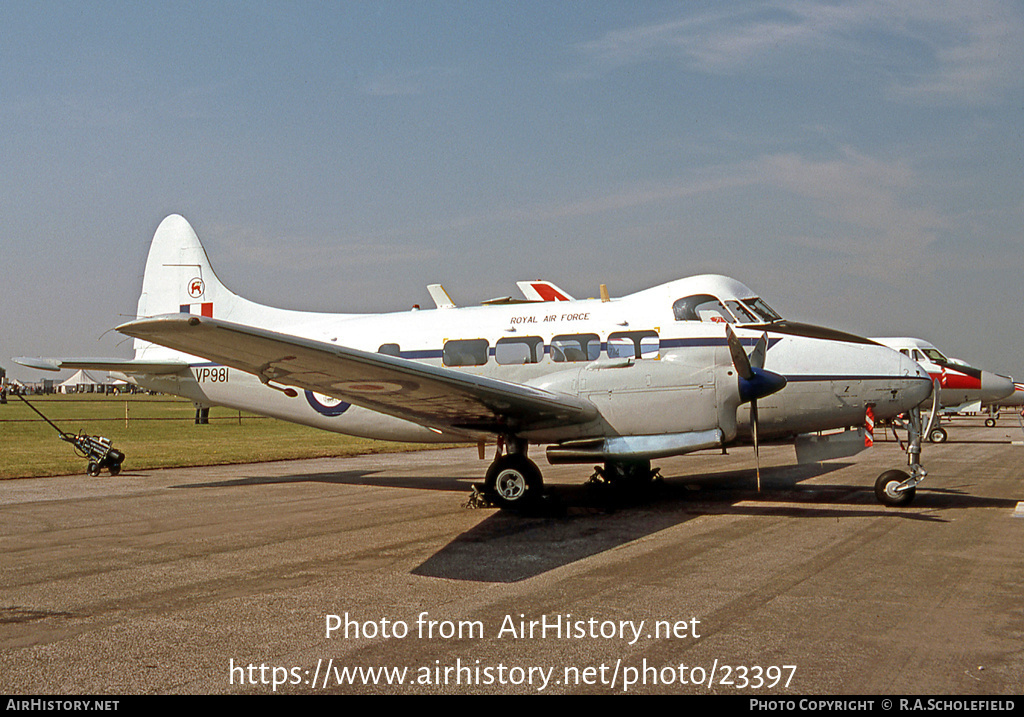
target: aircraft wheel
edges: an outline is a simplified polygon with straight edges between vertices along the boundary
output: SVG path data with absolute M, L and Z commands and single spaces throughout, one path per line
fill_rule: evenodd
M 508 454 L 495 461 L 488 470 L 485 482 L 488 494 L 500 508 L 516 510 L 529 508 L 538 502 L 543 488 L 541 473 L 535 464 L 523 456 L 516 454 Z
M 895 491 L 897 486 L 909 478 L 908 474 L 900 470 L 890 470 L 880 475 L 875 484 L 875 494 L 880 503 L 887 506 L 896 507 L 908 505 L 913 499 L 917 488 L 911 488 L 904 491 Z
M 989 418 L 985 420 L 985 426 L 990 428 L 994 428 L 996 425 L 996 420 L 993 418 Z
M 89 462 L 87 469 L 87 474 L 92 477 L 98 477 L 101 471 L 100 467 L 97 463 L 93 462 Z
M 948 437 L 947 432 L 942 427 L 937 427 L 932 429 L 929 435 L 929 441 L 933 443 L 945 443 Z

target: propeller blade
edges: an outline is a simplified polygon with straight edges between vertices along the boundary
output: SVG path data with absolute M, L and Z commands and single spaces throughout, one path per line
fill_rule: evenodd
M 728 324 L 726 326 L 726 335 L 733 364 L 741 378 L 748 381 L 752 379 L 754 375 L 749 359 L 738 338 Z
M 761 488 L 761 484 L 759 460 L 759 448 L 757 427 L 758 425 L 757 400 L 755 399 L 751 401 L 750 413 L 752 430 L 752 436 L 755 455 L 755 464 L 757 484 L 757 491 L 760 492 Z
M 767 334 L 765 331 L 759 339 L 749 356 L 749 361 L 753 368 L 763 369 L 764 367 L 767 348 Z

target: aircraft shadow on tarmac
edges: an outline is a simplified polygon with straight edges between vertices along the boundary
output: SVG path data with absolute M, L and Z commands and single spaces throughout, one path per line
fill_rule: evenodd
M 200 483 L 179 484 L 171 487 L 184 489 L 257 486 L 264 485 L 306 483 L 321 483 L 341 485 L 354 485 L 388 487 L 468 493 L 475 479 L 446 476 L 425 477 L 421 476 L 382 476 L 376 471 L 357 470 L 355 471 L 336 471 L 278 476 L 253 476 L 229 480 Z
M 799 485 L 804 481 L 837 471 L 851 464 L 838 462 L 764 468 L 761 472 L 761 491 L 757 490 L 754 469 L 731 470 L 687 476 L 669 476 L 645 489 L 625 493 L 607 486 L 555 483 L 546 487 L 545 501 L 530 515 L 494 510 L 473 528 L 460 535 L 412 571 L 416 575 L 468 581 L 510 583 L 530 578 L 681 524 L 703 515 L 785 516 L 797 518 L 833 518 L 874 517 L 942 523 L 947 521 L 937 511 L 958 508 L 1004 507 L 1012 510 L 1015 500 L 971 496 L 969 485 L 955 488 L 920 488 L 913 504 L 905 509 L 886 508 L 876 503 L 872 485 L 823 484 Z M 317 482 L 331 484 L 373 486 L 468 493 L 475 480 L 440 475 L 431 477 L 382 475 L 374 471 L 348 471 L 261 477 L 180 485 L 176 488 L 217 488 Z
M 622 497 L 596 494 L 586 486 L 551 486 L 548 491 L 554 505 L 527 516 L 498 512 L 458 537 L 411 572 L 417 575 L 481 582 L 517 582 L 684 523 L 701 515 L 769 515 L 802 518 L 834 518 L 869 517 L 942 523 L 948 522 L 934 512 L 942 509 L 980 507 L 1014 507 L 1015 501 L 976 497 L 960 489 L 919 490 L 912 508 L 903 510 L 876 505 L 872 486 L 830 485 L 797 486 L 798 482 L 839 470 L 844 463 L 762 469 L 762 491 L 757 492 L 754 470 L 729 471 L 708 475 L 669 478 L 644 495 L 618 500 Z M 843 506 L 864 506 L 860 510 Z

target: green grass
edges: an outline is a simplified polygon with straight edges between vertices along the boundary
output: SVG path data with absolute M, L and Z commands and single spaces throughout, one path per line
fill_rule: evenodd
M 28 400 L 63 431 L 74 434 L 81 432 L 110 438 L 115 448 L 126 454 L 123 470 L 243 463 L 302 458 L 344 456 L 425 448 L 420 444 L 382 442 L 346 436 L 286 422 L 216 407 L 210 409 L 209 425 L 194 425 L 195 408 L 191 402 L 164 396 L 106 396 L 85 394 L 69 396 L 29 396 Z M 76 453 L 74 446 L 61 440 L 56 431 L 17 397 L 9 396 L 7 405 L 0 405 L 0 479 L 85 473 L 87 461 Z

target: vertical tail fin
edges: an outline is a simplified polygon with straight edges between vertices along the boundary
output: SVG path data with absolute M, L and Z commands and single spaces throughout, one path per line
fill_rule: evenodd
M 165 218 L 156 229 L 149 251 L 137 311 L 138 318 L 167 314 L 184 313 L 228 318 L 243 304 L 249 303 L 229 291 L 217 277 L 213 270 L 206 252 L 192 227 L 182 216 L 174 214 Z M 137 357 L 169 351 L 137 339 L 134 344 Z
M 137 312 L 139 317 L 145 317 L 176 313 L 192 313 L 210 316 L 219 308 L 218 315 L 222 315 L 239 298 L 227 290 L 215 275 L 203 246 L 189 223 L 179 215 L 170 215 L 162 221 L 154 234 L 147 261 Z
M 191 225 L 181 215 L 170 215 L 161 222 L 154 234 L 147 259 L 141 294 L 138 302 L 137 317 L 143 318 L 169 314 L 191 313 L 274 330 L 286 329 L 293 331 L 305 323 L 350 316 L 346 314 L 322 314 L 265 306 L 238 296 L 225 287 L 214 272 L 205 250 Z M 168 349 L 135 339 L 136 358 L 163 359 L 181 355 Z

